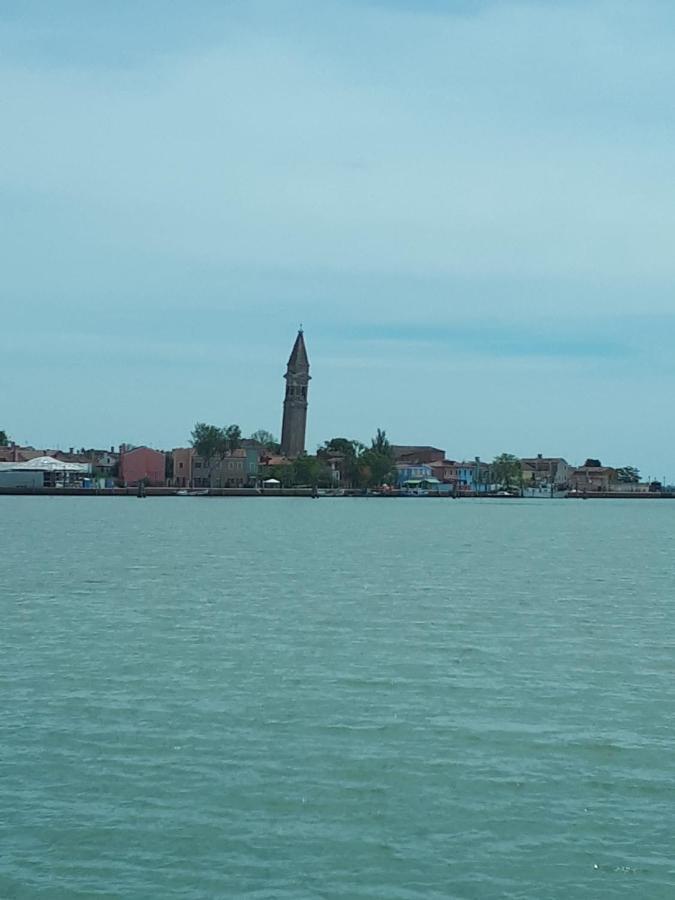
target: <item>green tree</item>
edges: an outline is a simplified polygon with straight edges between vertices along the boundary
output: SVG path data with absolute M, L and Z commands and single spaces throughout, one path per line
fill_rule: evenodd
M 259 429 L 251 434 L 250 439 L 265 447 L 269 451 L 273 453 L 278 453 L 280 450 L 280 445 L 276 438 L 271 432 L 264 429 Z
M 386 436 L 386 432 L 378 428 L 375 436 L 372 440 L 370 448 L 363 450 L 358 460 L 361 479 L 361 483 L 370 487 L 376 487 L 388 482 L 394 481 L 396 476 L 394 451 Z
M 211 477 L 214 466 L 225 457 L 230 449 L 229 439 L 225 429 L 205 423 L 196 423 L 191 434 L 191 445 L 204 462 L 207 468 L 209 481 Z
M 342 437 L 335 437 L 326 442 L 317 449 L 317 457 L 326 458 L 336 455 L 342 455 L 347 458 L 350 457 L 354 458 L 358 457 L 365 447 L 359 442 Z
M 294 478 L 293 467 L 289 465 L 276 465 L 272 466 L 265 466 L 261 468 L 261 479 L 275 479 L 279 481 L 283 487 L 290 487 L 294 482 Z
M 616 470 L 616 480 L 620 483 L 638 483 L 640 479 L 639 469 L 632 466 L 624 466 Z
M 294 485 L 316 487 L 320 485 L 329 485 L 331 480 L 331 469 L 320 459 L 313 456 L 304 455 L 295 459 L 292 465 L 293 481 Z
M 370 487 L 377 487 L 385 483 L 391 482 L 395 480 L 395 466 L 392 458 L 385 454 L 381 454 L 371 449 L 366 449 L 359 459 L 360 484 Z
M 362 485 L 362 468 L 360 462 L 361 456 L 366 448 L 358 441 L 340 437 L 336 437 L 326 442 L 317 449 L 317 458 L 324 460 L 339 458 L 338 464 L 341 482 L 344 485 L 358 487 Z
M 371 443 L 371 450 L 372 450 L 384 456 L 389 456 L 394 459 L 393 451 L 391 445 L 386 436 L 386 432 L 378 427 L 376 434 Z
M 9 444 L 9 438 L 7 433 L 4 429 L 0 429 L 0 446 L 5 446 Z
M 235 424 L 223 427 L 222 431 L 227 445 L 227 450 L 231 452 L 237 449 L 241 446 L 241 441 L 242 435 L 240 427 Z
M 521 487 L 522 483 L 522 469 L 520 460 L 514 455 L 509 453 L 503 453 L 494 458 L 492 465 L 492 477 L 502 490 L 510 490 Z

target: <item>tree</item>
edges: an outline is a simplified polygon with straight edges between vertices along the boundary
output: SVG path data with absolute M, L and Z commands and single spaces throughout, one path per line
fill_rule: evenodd
M 379 454 L 387 456 L 391 456 L 393 462 L 393 450 L 386 436 L 386 432 L 378 427 L 376 434 L 371 443 L 371 449 Z
M 361 483 L 369 487 L 376 487 L 394 480 L 394 463 L 391 457 L 368 448 L 361 456 L 359 461 L 360 479 Z
M 241 440 L 242 436 L 240 427 L 235 424 L 226 426 L 222 429 L 227 445 L 227 449 L 231 452 L 239 448 L 241 444 Z
M 393 449 L 386 436 L 386 432 L 378 428 L 375 436 L 371 442 L 371 447 L 361 453 L 359 459 L 359 467 L 361 475 L 361 483 L 371 487 L 379 486 L 384 483 L 395 479 L 395 459 Z
M 196 423 L 191 434 L 191 445 L 207 466 L 209 482 L 214 465 L 225 457 L 230 448 L 230 442 L 225 429 L 204 423 Z
M 329 467 L 316 457 L 304 455 L 295 459 L 292 465 L 293 477 L 294 484 L 315 487 L 321 484 L 330 484 L 331 478 L 331 472 Z
M 290 487 L 294 482 L 294 476 L 293 467 L 289 465 L 277 465 L 273 466 L 264 466 L 261 471 L 262 480 L 269 479 L 275 479 L 279 481 L 282 487 Z
M 616 480 L 620 483 L 638 483 L 640 478 L 639 468 L 630 466 L 626 466 L 616 469 Z
M 360 442 L 342 437 L 335 437 L 326 442 L 317 449 L 317 456 L 323 458 L 327 458 L 331 456 L 338 455 L 355 458 L 363 451 L 364 447 Z
M 271 432 L 264 429 L 259 429 L 251 434 L 250 439 L 263 446 L 269 451 L 273 453 L 278 453 L 280 450 L 280 445 L 276 438 Z
M 8 445 L 10 440 L 7 433 L 4 429 L 0 429 L 0 446 L 4 446 Z
M 516 487 L 520 487 L 522 483 L 522 470 L 520 460 L 512 454 L 508 453 L 502 453 L 495 458 L 492 464 L 492 475 L 498 485 L 504 490 L 511 490 Z
M 362 482 L 360 463 L 360 459 L 366 447 L 358 441 L 336 436 L 319 447 L 317 451 L 317 458 L 324 460 L 332 459 L 339 469 L 341 483 L 346 486 L 361 486 Z

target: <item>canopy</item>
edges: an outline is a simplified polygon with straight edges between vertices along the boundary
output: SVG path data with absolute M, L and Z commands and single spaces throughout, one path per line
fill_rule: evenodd
M 264 479 L 263 484 L 270 485 L 278 485 L 282 483 L 277 479 L 274 478 Z
M 90 470 L 90 466 L 86 464 L 65 462 L 49 456 L 41 456 L 25 462 L 10 462 L 1 464 L 4 470 L 21 471 L 73 472 L 82 473 L 88 473 Z

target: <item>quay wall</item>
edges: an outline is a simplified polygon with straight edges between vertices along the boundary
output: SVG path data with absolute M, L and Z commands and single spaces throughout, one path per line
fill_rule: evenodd
M 50 487 L 27 488 L 11 487 L 0 487 L 0 495 L 53 496 L 76 496 L 81 497 L 96 496 L 125 497 L 138 497 L 138 487 L 119 488 L 88 488 L 66 487 L 62 488 Z M 294 488 L 267 490 L 259 490 L 252 488 L 214 488 L 209 490 L 208 495 L 201 495 L 206 498 L 217 497 L 262 497 L 280 496 L 293 497 L 312 497 L 313 493 L 311 489 L 305 488 Z M 178 493 L 180 489 L 173 487 L 147 487 L 144 491 L 144 497 L 170 497 L 183 496 Z M 194 499 L 189 497 L 185 499 Z
M 2 486 L 0 490 L 0 497 L 4 495 L 23 496 L 67 496 L 90 497 L 96 496 L 125 497 L 138 497 L 138 487 L 121 488 L 35 487 Z M 448 493 L 431 493 L 421 496 L 412 497 L 399 491 L 381 492 L 364 494 L 363 490 L 345 490 L 338 497 L 362 497 L 386 499 L 397 498 L 410 500 L 415 499 L 493 499 L 507 500 L 535 499 L 539 502 L 545 502 L 546 498 L 522 498 L 517 495 L 508 496 L 498 496 L 494 494 L 464 492 L 455 496 Z M 197 495 L 204 499 L 223 497 L 299 497 L 312 498 L 316 493 L 310 488 L 277 488 L 267 489 L 245 488 L 211 488 L 206 495 Z M 590 492 L 564 494 L 564 499 L 580 500 L 591 499 L 609 499 L 652 500 L 675 499 L 675 493 L 671 492 Z M 174 487 L 146 487 L 144 493 L 144 497 L 177 497 L 181 489 Z M 328 499 L 337 495 L 320 495 L 320 499 Z

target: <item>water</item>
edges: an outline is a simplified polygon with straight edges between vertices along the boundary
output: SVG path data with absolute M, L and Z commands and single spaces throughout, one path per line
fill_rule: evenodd
M 26 898 L 430 898 L 672 898 L 675 894 L 675 765 L 672 751 L 675 704 L 674 540 L 675 503 L 643 501 L 493 501 L 63 498 L 1 497 L 0 898 Z

